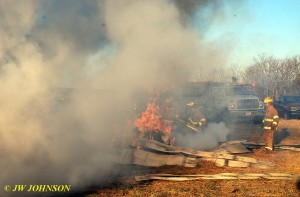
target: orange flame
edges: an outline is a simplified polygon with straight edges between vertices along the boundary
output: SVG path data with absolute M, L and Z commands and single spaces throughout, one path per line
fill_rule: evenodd
M 139 118 L 135 121 L 135 125 L 140 131 L 145 132 L 152 132 L 150 131 L 158 132 L 162 132 L 166 135 L 170 135 L 171 133 L 172 128 L 170 122 L 163 120 L 162 121 L 162 117 L 159 106 L 156 102 L 158 97 L 159 96 L 155 96 L 152 100 L 147 106 L 147 109 L 143 112 L 142 113 L 140 118 Z

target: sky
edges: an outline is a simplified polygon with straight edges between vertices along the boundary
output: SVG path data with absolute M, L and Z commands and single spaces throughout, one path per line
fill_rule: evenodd
M 223 6 L 225 11 L 223 20 L 216 21 L 205 31 L 204 36 L 207 42 L 215 42 L 219 39 L 221 43 L 225 40 L 230 43 L 232 51 L 228 60 L 228 66 L 235 65 L 245 67 L 253 62 L 253 58 L 263 54 L 277 58 L 283 58 L 299 55 L 300 37 L 299 38 L 300 28 L 300 11 L 300 2 L 296 0 L 249 0 L 239 4 L 234 4 L 230 0 Z M 201 26 L 201 19 L 197 24 L 197 18 L 196 16 L 192 24 L 196 26 L 196 32 L 199 26 Z M 201 28 L 199 34 L 202 34 Z

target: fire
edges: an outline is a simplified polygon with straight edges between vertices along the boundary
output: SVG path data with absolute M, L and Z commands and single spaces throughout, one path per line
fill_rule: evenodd
M 161 132 L 165 135 L 170 136 L 172 128 L 170 122 L 167 121 L 162 119 L 161 111 L 159 105 L 157 104 L 158 96 L 154 96 L 147 106 L 146 110 L 142 113 L 140 118 L 139 118 L 135 121 L 135 125 L 140 131 L 145 132 L 153 132 L 151 131 L 157 132 Z

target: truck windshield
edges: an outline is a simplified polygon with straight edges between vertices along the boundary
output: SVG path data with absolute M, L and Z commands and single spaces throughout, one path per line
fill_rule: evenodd
M 226 89 L 225 87 L 225 92 L 226 96 L 239 95 L 249 95 L 251 94 L 242 87 L 227 87 Z
M 300 96 L 288 96 L 290 97 L 285 97 L 285 102 L 288 103 L 300 103 Z

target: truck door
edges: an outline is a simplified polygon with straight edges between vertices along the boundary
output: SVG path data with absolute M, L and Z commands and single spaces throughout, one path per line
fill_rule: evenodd
M 224 88 L 220 87 L 213 87 L 211 90 L 211 99 L 213 103 L 214 108 L 217 110 L 221 110 L 226 106 L 225 103 L 225 93 Z
M 284 114 L 284 110 L 282 106 L 283 105 L 285 104 L 285 101 L 283 97 L 280 97 L 279 100 L 279 102 L 276 107 L 278 111 L 279 114 L 283 115 Z

